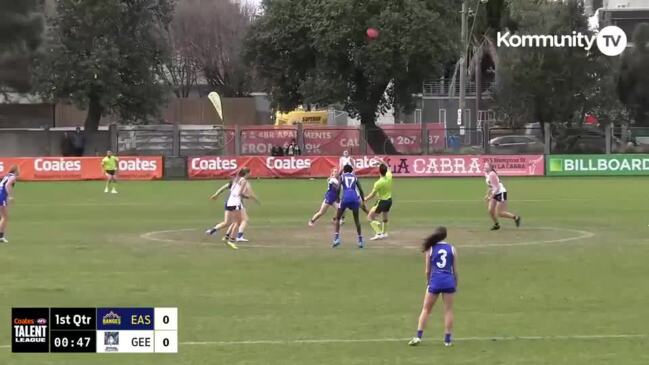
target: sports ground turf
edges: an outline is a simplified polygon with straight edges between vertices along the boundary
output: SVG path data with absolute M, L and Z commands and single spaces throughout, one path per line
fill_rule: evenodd
M 325 186 L 324 180 L 252 180 L 263 205 L 249 204 L 251 243 L 237 251 L 226 248 L 218 238 L 207 238 L 201 233 L 223 215 L 221 202 L 208 202 L 207 197 L 217 188 L 217 182 L 134 182 L 121 184 L 119 195 L 104 194 L 101 182 L 49 183 L 18 183 L 8 235 L 11 244 L 0 247 L 1 322 L 7 325 L 0 333 L 0 364 L 158 364 L 453 364 L 649 364 L 649 199 L 647 178 L 506 178 L 511 208 L 524 216 L 523 227 L 516 229 L 511 222 L 504 222 L 502 231 L 491 233 L 482 198 L 485 188 L 483 179 L 395 179 L 394 202 L 389 240 L 367 244 L 366 250 L 357 249 L 351 223 L 344 226 L 343 246 L 331 250 L 330 212 L 315 228 L 307 228 L 306 221 L 320 203 Z M 155 306 L 179 307 L 179 354 L 123 354 L 33 355 L 9 353 L 11 306 Z M 455 347 L 442 347 L 441 313 L 435 309 L 421 347 L 409 348 L 406 341 L 413 336 L 425 286 L 422 255 L 415 248 L 434 225 L 448 225 L 450 242 L 457 246 L 460 285 L 456 303 Z M 364 219 L 365 237 L 370 238 L 370 228 Z M 371 180 L 361 181 L 369 191 Z

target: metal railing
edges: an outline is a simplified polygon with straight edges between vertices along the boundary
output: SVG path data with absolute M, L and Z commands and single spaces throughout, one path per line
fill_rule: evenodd
M 322 155 L 339 155 L 346 151 L 353 155 L 392 154 L 414 155 L 441 154 L 595 154 L 622 153 L 649 153 L 649 128 L 621 126 L 584 126 L 573 128 L 547 124 L 542 128 L 504 128 L 484 122 L 481 128 L 468 129 L 454 125 L 445 125 L 436 123 L 386 125 L 370 128 L 363 126 L 299 126 L 279 127 L 270 126 L 222 127 L 159 125 L 137 126 L 111 126 L 108 132 L 103 131 L 88 139 L 85 152 L 103 153 L 108 147 L 121 154 L 138 155 L 197 156 L 270 155 L 274 152 L 285 155 L 292 153 L 311 156 Z M 61 155 L 61 137 L 64 132 L 41 129 L 9 130 L 0 130 L 0 148 L 5 156 Z M 298 145 L 297 149 L 287 147 L 292 143 Z

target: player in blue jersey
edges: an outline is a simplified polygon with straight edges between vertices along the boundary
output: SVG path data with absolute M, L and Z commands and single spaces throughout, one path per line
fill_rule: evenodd
M 444 321 L 445 333 L 444 342 L 446 346 L 452 345 L 452 333 L 454 317 L 453 312 L 453 303 L 458 281 L 457 272 L 457 256 L 455 248 L 450 244 L 444 241 L 447 236 L 447 229 L 444 227 L 438 227 L 431 236 L 426 239 L 423 244 L 423 250 L 425 254 L 425 266 L 426 278 L 428 286 L 424 299 L 423 306 L 418 323 L 417 335 L 408 344 L 414 346 L 420 344 L 428 318 L 440 294 L 444 303 Z
M 6 229 L 8 224 L 9 214 L 9 203 L 13 198 L 13 189 L 17 179 L 18 173 L 18 167 L 14 165 L 9 168 L 9 173 L 0 179 L 0 243 L 9 243 L 5 236 Z
M 332 246 L 335 247 L 339 246 L 341 242 L 340 237 L 340 231 L 341 219 L 346 209 L 350 209 L 352 211 L 358 235 L 358 244 L 359 248 L 363 248 L 364 244 L 359 216 L 359 209 L 362 207 L 365 212 L 367 210 L 364 204 L 364 194 L 361 186 L 357 178 L 353 173 L 353 167 L 350 165 L 345 165 L 343 169 L 343 173 L 340 178 L 341 194 L 341 201 L 336 215 L 334 240 Z
M 324 199 L 319 210 L 315 213 L 309 221 L 308 224 L 310 227 L 314 226 L 316 221 L 326 213 L 329 207 L 333 207 L 337 209 L 339 206 L 339 199 L 340 189 L 339 174 L 338 170 L 334 168 L 331 172 L 331 174 L 327 181 L 327 189 L 324 195 Z M 344 215 L 341 219 L 341 223 L 344 223 Z M 333 221 L 337 220 L 334 216 Z

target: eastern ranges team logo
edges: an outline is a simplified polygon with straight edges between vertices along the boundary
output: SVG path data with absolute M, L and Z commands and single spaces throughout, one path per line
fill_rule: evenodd
M 111 311 L 102 317 L 102 324 L 107 326 L 110 325 L 118 326 L 121 325 L 121 316 L 117 314 L 112 311 Z

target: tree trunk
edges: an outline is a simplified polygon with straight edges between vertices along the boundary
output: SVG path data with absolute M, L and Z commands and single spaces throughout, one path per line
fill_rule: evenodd
M 89 96 L 89 102 L 87 116 L 84 125 L 84 130 L 86 133 L 93 133 L 98 131 L 99 123 L 102 115 L 103 109 L 101 105 L 99 96 L 92 92 Z
M 361 114 L 361 124 L 365 126 L 368 145 L 371 147 L 375 154 L 394 155 L 399 154 L 392 142 L 381 128 L 378 127 L 375 122 L 375 112 L 370 113 L 365 113 Z

